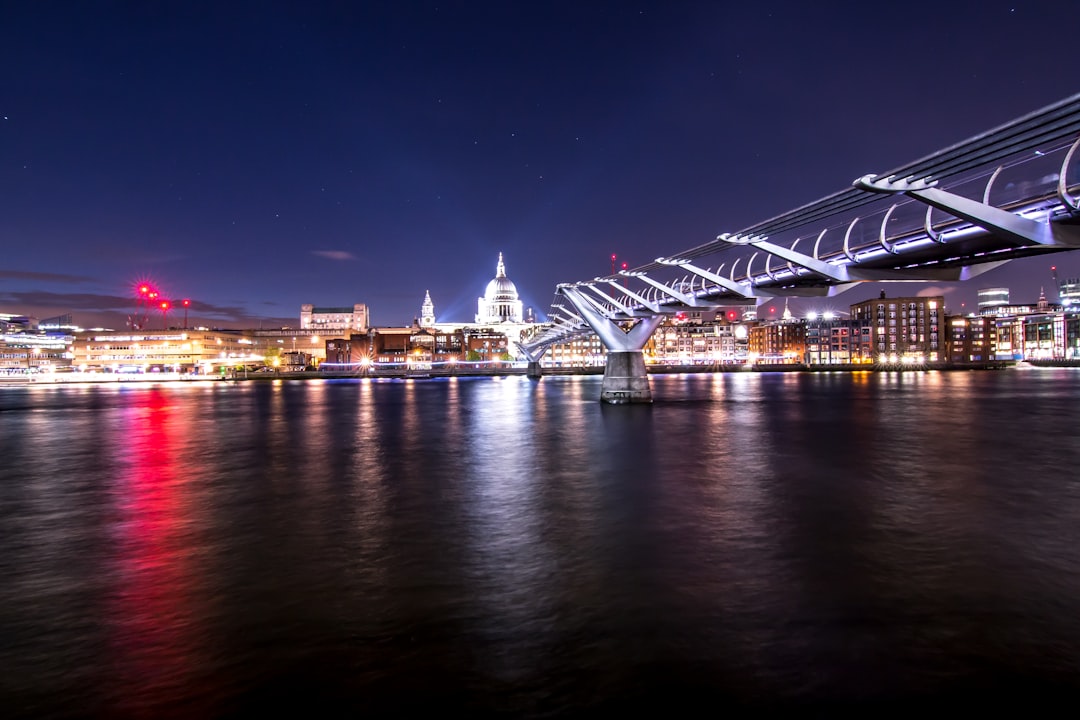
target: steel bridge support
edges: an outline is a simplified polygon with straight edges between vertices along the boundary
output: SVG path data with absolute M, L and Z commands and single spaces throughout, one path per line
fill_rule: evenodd
M 624 328 L 621 322 L 610 316 L 592 300 L 573 287 L 562 287 L 561 292 L 575 308 L 582 319 L 597 335 L 608 351 L 600 401 L 613 404 L 652 403 L 652 395 L 642 350 L 664 317 L 660 314 L 643 315 L 631 328 Z

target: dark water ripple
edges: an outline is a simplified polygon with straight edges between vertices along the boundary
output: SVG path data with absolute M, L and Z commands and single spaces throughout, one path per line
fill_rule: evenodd
M 0 700 L 6 717 L 240 717 L 280 710 L 327 716 L 396 716 L 415 711 L 510 717 L 737 711 L 827 715 L 926 711 L 957 700 L 969 709 L 1033 708 L 1080 693 L 1080 373 L 1069 369 L 970 373 L 686 375 L 653 377 L 654 406 L 613 408 L 599 404 L 599 378 L 481 379 L 0 388 Z

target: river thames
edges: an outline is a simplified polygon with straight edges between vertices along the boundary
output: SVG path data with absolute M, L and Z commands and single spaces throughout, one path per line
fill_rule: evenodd
M 820 715 L 923 712 L 957 701 L 966 709 L 1033 709 L 1080 694 L 1080 368 L 968 372 L 695 374 L 652 376 L 654 405 L 612 407 L 599 403 L 601 377 L 342 380 L 0 387 L 0 706 L 5 717 L 238 717 L 282 711 L 315 716 L 397 716 L 416 712 L 516 717 L 740 711 Z

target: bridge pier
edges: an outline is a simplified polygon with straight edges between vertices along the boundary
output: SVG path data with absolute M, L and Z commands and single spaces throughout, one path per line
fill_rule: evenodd
M 651 389 L 642 351 L 635 351 L 608 352 L 600 399 L 606 403 L 618 405 L 636 403 L 652 403 Z
M 580 291 L 572 287 L 562 287 L 561 292 L 579 312 L 581 320 L 594 331 L 607 350 L 607 358 L 601 393 L 601 401 L 612 405 L 652 403 L 651 390 L 643 356 L 643 348 L 663 319 L 662 314 L 646 314 L 633 320 L 633 324 L 626 328 L 628 321 L 615 319 L 607 310 L 594 301 L 582 295 Z
M 526 371 L 526 376 L 531 379 L 540 379 L 542 376 L 542 369 L 539 360 L 529 360 Z

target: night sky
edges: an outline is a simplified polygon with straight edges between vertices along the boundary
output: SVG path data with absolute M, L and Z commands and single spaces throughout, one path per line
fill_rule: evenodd
M 608 274 L 612 252 L 632 267 L 763 220 L 849 186 L 855 178 L 915 159 L 1078 92 L 1077 1 L 1013 2 L 392 2 L 5 2 L 0 12 L 0 311 L 45 317 L 70 312 L 78 324 L 124 328 L 138 280 L 152 280 L 171 299 L 192 298 L 191 322 L 227 327 L 298 326 L 301 303 L 338 307 L 366 302 L 374 325 L 408 325 L 430 289 L 439 321 L 471 321 L 500 251 L 525 304 L 545 316 L 557 283 Z M 1080 275 L 1080 254 L 1066 253 L 1013 263 L 965 284 L 943 286 L 950 312 L 973 307 L 977 286 L 1008 285 L 1014 301 L 1034 301 L 1056 263 L 1062 277 Z M 867 285 L 831 300 L 840 309 L 878 292 Z

